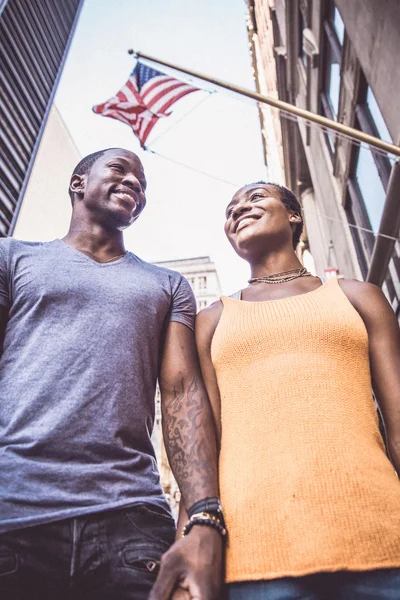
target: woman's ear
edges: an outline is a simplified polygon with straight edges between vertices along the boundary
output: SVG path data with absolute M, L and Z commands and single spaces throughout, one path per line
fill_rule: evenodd
M 291 223 L 298 223 L 302 222 L 302 218 L 299 212 L 297 211 L 290 211 L 290 216 L 289 218 Z

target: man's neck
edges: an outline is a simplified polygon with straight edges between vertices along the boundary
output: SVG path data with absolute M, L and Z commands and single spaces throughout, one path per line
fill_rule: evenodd
M 88 226 L 82 223 L 76 224 L 72 222 L 68 233 L 63 239 L 63 241 L 76 249 L 100 262 L 104 262 L 115 257 L 123 255 L 125 250 L 122 232 L 117 230 L 109 231 L 98 225 L 94 225 Z

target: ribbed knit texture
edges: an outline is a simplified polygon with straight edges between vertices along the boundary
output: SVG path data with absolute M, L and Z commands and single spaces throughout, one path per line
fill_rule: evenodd
M 335 278 L 321 287 L 305 294 L 274 301 L 248 302 L 222 297 L 224 308 L 212 342 L 211 352 L 221 394 L 222 436 L 220 460 L 221 499 L 229 531 L 226 574 L 228 582 L 298 576 L 320 571 L 359 570 L 400 566 L 400 482 L 385 452 L 372 397 L 368 355 L 368 336 L 362 320 L 341 289 Z

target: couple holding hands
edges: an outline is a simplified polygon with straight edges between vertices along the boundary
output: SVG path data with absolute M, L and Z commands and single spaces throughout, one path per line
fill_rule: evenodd
M 187 281 L 176 272 L 147 263 L 125 249 L 122 232 L 139 217 L 146 204 L 146 177 L 138 156 L 119 148 L 100 151 L 84 158 L 73 171 L 69 190 L 73 208 L 70 230 L 64 238 L 45 243 L 0 239 L 0 596 L 6 600 L 149 600 L 313 600 L 398 599 L 400 587 L 400 426 L 400 343 L 397 319 L 380 289 L 368 283 L 334 278 L 323 283 L 304 269 L 295 252 L 303 227 L 302 208 L 290 189 L 260 181 L 240 188 L 226 207 L 225 233 L 236 253 L 250 264 L 251 278 L 244 289 L 211 305 L 196 316 L 195 299 Z M 157 379 L 160 384 L 164 440 L 170 464 L 183 496 L 177 529 L 163 494 L 150 438 L 154 420 L 154 396 Z M 385 427 L 385 442 L 381 435 L 373 393 Z

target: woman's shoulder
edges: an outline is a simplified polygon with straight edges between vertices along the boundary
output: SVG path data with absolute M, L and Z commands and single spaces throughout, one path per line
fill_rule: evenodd
M 203 309 L 197 314 L 196 321 L 199 325 L 204 326 L 211 326 L 214 322 L 218 322 L 223 310 L 223 304 L 221 300 L 217 300 L 211 304 L 207 307 Z
M 343 279 L 341 278 L 337 280 L 340 287 L 351 302 L 361 303 L 366 301 L 371 302 L 376 302 L 385 297 L 381 289 L 373 283 L 350 279 Z
M 218 300 L 213 303 L 199 312 L 196 317 L 195 330 L 198 343 L 210 345 L 213 335 L 218 324 L 223 310 L 223 304 L 221 300 Z
M 350 292 L 363 293 L 365 292 L 370 293 L 376 290 L 380 290 L 380 288 L 374 284 L 367 282 L 352 279 L 338 278 L 338 282 L 340 286 L 344 291 L 346 290 Z
M 360 315 L 367 326 L 372 325 L 380 321 L 393 318 L 393 310 L 389 302 L 381 289 L 376 284 L 350 279 L 338 279 L 338 284 L 350 302 Z

